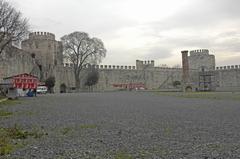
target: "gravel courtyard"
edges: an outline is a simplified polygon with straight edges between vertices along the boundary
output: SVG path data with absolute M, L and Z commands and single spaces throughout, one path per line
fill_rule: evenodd
M 90 93 L 51 95 L 45 95 L 34 98 L 21 99 L 20 104 L 8 106 L 3 106 L 3 109 L 14 113 L 8 117 L 0 117 L 0 127 L 4 128 L 17 126 L 29 131 L 36 131 L 42 134 L 40 137 L 29 137 L 20 142 L 23 145 L 8 155 L 0 156 L 0 158 L 47 159 L 76 159 L 80 158 L 119 159 L 151 158 L 155 159 L 162 158 L 172 159 L 177 158 L 198 158 L 207 159 L 240 158 L 240 101 L 180 98 L 141 92 L 115 92 L 113 93 Z

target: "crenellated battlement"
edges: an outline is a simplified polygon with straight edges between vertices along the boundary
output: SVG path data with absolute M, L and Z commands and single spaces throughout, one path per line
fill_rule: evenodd
M 179 70 L 178 71 L 180 70 L 181 72 L 182 68 L 178 67 L 154 67 L 154 70 L 177 70 L 175 71 Z
M 240 65 L 230 65 L 226 66 L 222 66 L 216 67 L 216 70 L 227 70 L 236 69 L 240 69 Z
M 154 60 L 148 61 L 150 60 L 146 61 L 136 60 L 136 68 L 139 69 L 154 68 L 154 64 L 155 66 L 154 62 L 155 63 Z
M 91 67 L 95 69 L 104 70 L 137 70 L 137 67 L 135 66 L 131 66 L 115 65 L 93 65 L 89 66 L 87 64 L 84 68 L 84 69 L 88 68 L 92 68 Z M 164 70 L 180 70 L 183 68 L 169 67 L 154 67 L 154 70 L 158 71 L 159 69 L 159 71 Z M 71 68 L 74 66 L 71 64 L 66 64 L 68 63 L 64 64 L 64 67 L 67 68 Z
M 93 65 L 89 66 L 87 64 L 84 68 L 84 69 L 91 68 L 102 70 L 136 70 L 136 66 L 126 66 L 112 65 Z M 73 67 L 73 65 L 68 65 L 70 64 L 63 66 L 66 68 Z
M 45 32 L 33 32 L 29 34 L 29 39 L 33 39 L 46 40 L 55 40 L 55 35 L 53 33 Z
M 190 51 L 190 56 L 199 55 L 209 55 L 209 50 L 207 49 L 201 49 L 197 50 L 194 50 Z
M 109 69 L 112 70 L 110 69 L 115 70 L 117 69 L 118 71 L 120 69 L 121 70 L 125 69 L 123 70 L 136 70 L 136 67 L 134 66 L 126 66 L 112 65 L 94 65 L 91 67 L 98 69 Z
M 137 65 L 138 64 L 145 65 L 153 65 L 154 67 L 154 60 L 148 61 L 150 60 L 146 61 L 136 60 Z

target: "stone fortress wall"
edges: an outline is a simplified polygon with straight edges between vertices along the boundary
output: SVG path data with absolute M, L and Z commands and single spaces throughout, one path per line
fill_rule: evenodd
M 4 82 L 3 81 L 3 78 L 13 76 L 17 74 L 28 72 L 28 73 L 32 72 L 33 75 L 34 73 L 35 63 L 31 56 L 29 56 L 29 54 L 13 46 L 12 47 L 5 50 L 4 51 L 1 55 L 0 58 L 0 83 Z
M 120 88 L 116 88 L 112 85 L 117 84 L 130 84 L 128 83 L 137 84 L 141 83 L 143 84 L 149 89 L 158 89 L 160 88 L 165 89 L 169 89 L 174 87 L 172 85 L 173 81 L 181 81 L 181 68 L 174 68 L 156 67 L 155 68 L 153 59 L 151 65 L 150 62 L 137 60 L 136 62 L 136 66 L 130 66 L 108 65 L 95 65 L 89 66 L 96 69 L 97 69 L 99 73 L 99 82 L 94 88 L 99 91 L 110 90 L 115 90 Z M 72 67 L 68 66 L 67 66 L 60 68 L 62 69 L 58 71 L 61 72 L 61 78 L 60 76 L 62 83 L 63 83 L 69 87 L 74 87 L 74 78 L 68 78 L 70 77 L 74 77 L 72 70 Z M 88 69 L 88 67 L 84 68 L 82 75 L 86 73 Z M 84 82 L 84 76 L 82 76 L 82 85 Z
M 217 86 L 216 91 L 240 91 L 240 66 L 234 65 L 236 66 L 227 66 L 217 67 L 215 71 L 215 75 L 216 83 Z
M 72 65 L 70 63 L 65 65 L 63 58 L 63 50 L 61 42 L 55 40 L 55 35 L 47 32 L 35 32 L 29 34 L 29 38 L 22 42 L 22 49 L 14 49 L 18 51 L 7 51 L 14 56 L 7 58 L 1 57 L 0 70 L 0 78 L 1 78 L 21 73 L 31 73 L 39 76 L 43 80 L 50 76 L 56 77 L 55 92 L 60 92 L 61 86 L 65 85 L 68 91 L 74 90 L 75 83 Z M 142 83 L 147 89 L 152 90 L 158 89 L 163 90 L 170 90 L 168 91 L 179 89 L 172 85 L 174 81 L 179 81 L 183 84 L 183 80 L 184 72 L 182 68 L 178 68 L 156 67 L 154 60 L 146 61 L 136 60 L 136 66 L 104 65 L 95 65 L 91 66 L 99 71 L 99 82 L 93 89 L 98 91 L 113 90 L 120 89 L 113 86 L 117 84 L 128 84 L 132 83 L 135 84 Z M 215 56 L 210 54 L 206 48 L 201 50 L 196 50 L 190 51 L 190 56 L 187 55 L 187 62 L 189 66 L 189 80 L 191 84 L 192 90 L 199 90 L 203 86 L 205 90 L 218 91 L 240 91 L 240 65 L 232 66 L 215 67 Z M 81 85 L 84 90 L 84 82 L 86 79 L 86 75 L 89 68 L 85 67 L 81 75 L 82 80 Z M 42 76 L 40 72 L 44 72 Z M 203 83 L 201 78 L 203 78 Z
M 173 81 L 181 81 L 181 69 L 177 68 L 163 68 L 155 67 L 154 65 L 154 61 L 152 61 L 152 64 L 137 60 L 136 62 L 136 66 L 126 66 L 122 68 L 124 69 L 99 69 L 100 75 L 100 79 L 97 88 L 100 90 L 113 89 L 117 89 L 112 86 L 115 84 L 127 84 L 131 83 L 135 84 L 140 83 L 144 84 L 146 88 L 151 89 L 169 89 L 174 87 L 172 85 Z M 139 62 L 143 63 L 139 65 Z

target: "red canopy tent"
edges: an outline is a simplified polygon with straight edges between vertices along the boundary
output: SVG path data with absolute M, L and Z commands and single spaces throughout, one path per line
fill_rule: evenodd
M 22 74 L 21 74 L 9 77 L 3 79 L 4 81 L 4 83 L 8 83 L 13 85 L 13 88 L 24 89 L 36 89 L 38 85 L 39 81 L 37 77 L 26 73 Z

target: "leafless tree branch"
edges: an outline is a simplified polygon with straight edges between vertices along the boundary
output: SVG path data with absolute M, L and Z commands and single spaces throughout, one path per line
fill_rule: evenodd
M 0 0 L 0 55 L 4 49 L 10 44 L 13 42 L 20 42 L 28 33 L 29 26 L 26 18 L 23 18 L 21 12 L 16 11 L 16 9 L 9 4 L 9 3 L 4 0 Z

